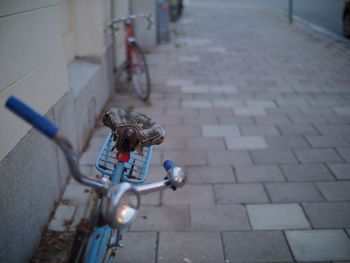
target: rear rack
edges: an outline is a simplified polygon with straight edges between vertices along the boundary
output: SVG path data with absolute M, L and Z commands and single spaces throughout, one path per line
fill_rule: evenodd
M 146 179 L 149 166 L 153 149 L 152 145 L 151 147 L 144 147 L 143 152 L 143 156 L 135 151 L 130 153 L 130 160 L 124 164 L 123 173 L 121 177 L 121 181 L 133 183 L 143 183 Z M 114 145 L 113 136 L 111 132 L 105 142 L 102 148 L 98 158 L 96 162 L 96 169 L 101 172 L 103 176 L 112 176 L 116 169 L 118 163 L 119 163 L 116 157 L 118 151 L 116 149 L 112 149 Z

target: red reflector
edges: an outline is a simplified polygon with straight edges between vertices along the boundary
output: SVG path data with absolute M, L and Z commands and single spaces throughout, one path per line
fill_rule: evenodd
M 128 152 L 118 152 L 116 158 L 117 156 L 117 160 L 120 162 L 128 162 L 130 159 L 130 153 Z

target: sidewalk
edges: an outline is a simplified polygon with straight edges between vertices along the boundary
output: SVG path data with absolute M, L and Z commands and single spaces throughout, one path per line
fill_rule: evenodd
M 172 159 L 179 165 L 185 167 L 188 175 L 188 185 L 182 189 L 144 196 L 139 217 L 125 236 L 124 247 L 119 254 L 119 262 L 279 262 L 306 261 L 341 261 L 350 259 L 350 54 L 350 47 L 314 32 L 299 23 L 289 27 L 287 18 L 270 11 L 230 4 L 193 4 L 187 6 L 183 19 L 176 25 L 172 43 L 158 47 L 148 57 L 153 86 L 152 106 L 145 106 L 130 94 L 119 94 L 111 100 L 110 107 L 127 107 L 146 114 L 159 121 L 167 131 L 166 143 L 156 148 L 149 176 L 151 182 L 163 178 L 164 172 L 161 166 L 163 160 Z M 93 137 L 90 149 L 81 159 L 86 169 L 92 169 L 93 161 L 106 130 L 101 128 Z

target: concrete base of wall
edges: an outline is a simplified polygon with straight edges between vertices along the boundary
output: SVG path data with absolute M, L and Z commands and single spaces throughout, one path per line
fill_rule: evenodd
M 60 197 L 69 177 L 69 172 L 63 156 L 55 145 L 35 130 L 31 130 L 6 157 L 0 164 L 0 207 L 1 211 L 0 222 L 0 262 L 28 262 L 40 239 L 41 234 L 49 219 L 55 203 Z M 89 136 L 90 131 L 107 100 L 114 85 L 113 81 L 111 47 L 101 58 L 99 62 L 92 63 L 95 70 L 88 76 L 83 68 L 90 62 L 79 59 L 83 66 L 74 68 L 76 76 L 87 80 L 78 92 L 69 91 L 48 113 L 47 117 L 57 123 L 63 134 L 70 138 L 75 148 L 80 152 Z M 73 88 L 75 79 L 71 76 L 69 80 L 71 88 Z

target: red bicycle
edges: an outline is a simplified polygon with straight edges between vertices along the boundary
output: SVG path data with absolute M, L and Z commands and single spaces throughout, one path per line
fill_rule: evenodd
M 128 82 L 131 82 L 134 89 L 137 95 L 141 100 L 146 101 L 148 100 L 151 92 L 151 82 L 148 67 L 145 56 L 142 50 L 136 41 L 134 34 L 133 21 L 138 18 L 143 18 L 147 20 L 148 24 L 147 29 L 150 29 L 152 25 L 151 15 L 145 14 L 138 14 L 114 19 L 110 25 L 111 29 L 115 32 L 119 30 L 118 23 L 123 22 L 125 33 L 126 31 L 125 39 L 127 59 L 123 66 L 123 70 L 126 74 L 126 78 Z

